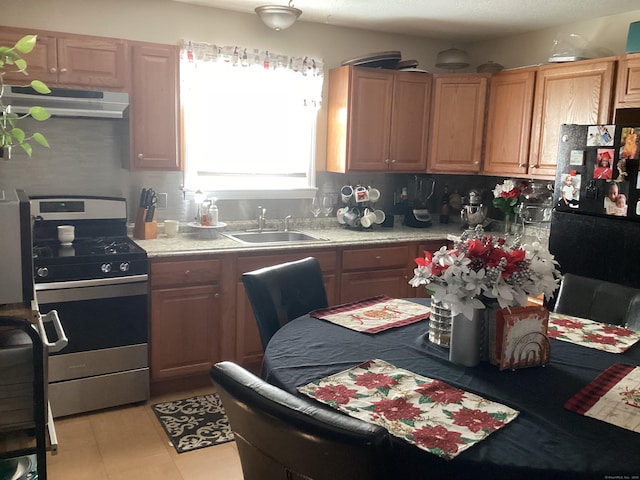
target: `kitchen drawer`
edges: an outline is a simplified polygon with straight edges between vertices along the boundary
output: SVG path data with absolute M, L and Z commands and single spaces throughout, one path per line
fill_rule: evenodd
M 343 252 L 342 261 L 343 271 L 347 271 L 393 267 L 404 267 L 408 265 L 409 260 L 413 258 L 413 252 L 409 245 L 404 245 L 400 246 L 396 246 L 372 248 L 354 249 L 345 249 Z
M 150 270 L 151 270 L 150 281 L 152 288 L 171 286 L 182 286 L 213 283 L 219 281 L 221 274 L 221 260 L 217 259 L 189 260 L 151 263 Z
M 311 251 L 286 254 L 282 254 L 247 256 L 239 257 L 237 262 L 239 274 L 270 266 L 292 261 L 299 260 L 311 256 L 317 259 L 320 264 L 321 269 L 323 273 L 336 271 L 337 265 L 337 255 L 335 251 L 329 250 L 325 251 Z

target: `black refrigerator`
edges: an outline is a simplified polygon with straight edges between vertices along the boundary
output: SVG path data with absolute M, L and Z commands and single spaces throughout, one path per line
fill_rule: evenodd
M 562 125 L 560 134 L 554 194 L 554 207 L 550 229 L 549 249 L 559 263 L 562 272 L 575 274 L 640 288 L 640 179 L 638 173 L 640 150 L 640 125 Z

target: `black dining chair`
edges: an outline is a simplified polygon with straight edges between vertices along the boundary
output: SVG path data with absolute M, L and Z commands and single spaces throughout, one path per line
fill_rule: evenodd
M 220 397 L 236 442 L 245 480 L 373 480 L 389 478 L 391 441 L 387 430 L 379 426 L 353 418 L 303 397 L 296 396 L 264 381 L 235 363 L 226 361 L 215 364 L 210 371 L 210 375 Z
M 555 312 L 593 320 L 604 323 L 624 326 L 634 330 L 640 331 L 640 290 L 630 287 L 614 283 L 567 273 L 563 277 L 553 310 Z
M 312 257 L 308 257 L 300 260 L 267 267 L 242 274 L 241 278 L 250 302 L 259 330 L 262 345 L 264 350 L 275 332 L 288 321 L 317 309 L 327 307 L 328 303 L 320 266 L 318 260 Z

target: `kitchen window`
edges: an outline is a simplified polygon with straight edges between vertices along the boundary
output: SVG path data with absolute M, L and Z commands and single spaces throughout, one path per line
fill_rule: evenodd
M 219 198 L 307 198 L 313 195 L 315 184 L 316 123 L 321 97 L 323 77 L 322 61 L 308 57 L 291 57 L 257 49 L 248 50 L 242 47 L 220 47 L 209 44 L 186 42 L 181 52 L 180 68 L 185 170 L 185 186 L 187 190 L 210 192 Z

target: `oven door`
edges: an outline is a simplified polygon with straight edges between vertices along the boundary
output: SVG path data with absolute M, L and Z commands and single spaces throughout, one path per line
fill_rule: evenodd
M 56 310 L 68 339 L 68 345 L 58 352 L 49 355 L 49 395 L 53 412 L 56 417 L 149 399 L 148 336 L 148 296 L 147 275 L 136 275 L 129 277 L 36 284 L 36 296 L 41 310 Z

